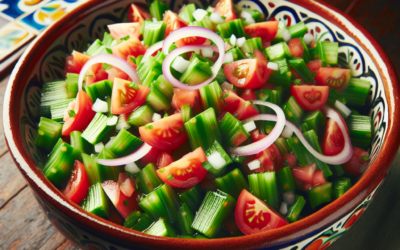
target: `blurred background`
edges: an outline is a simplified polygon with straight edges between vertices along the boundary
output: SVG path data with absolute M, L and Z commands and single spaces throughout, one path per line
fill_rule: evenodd
M 14 165 L 5 143 L 2 125 L 0 128 L 0 249 L 78 249 L 57 231 L 39 208 L 27 184 Z M 331 246 L 330 250 L 349 249 L 353 250 L 364 249 L 400 249 L 400 225 L 400 183 L 397 178 L 400 174 L 400 152 L 398 152 L 389 174 L 375 199 L 355 225 Z M 14 0 L 0 0 L 0 123 L 3 119 L 2 112 L 4 94 L 9 76 L 16 61 L 29 43 L 44 29 L 60 15 L 49 15 L 40 20 L 33 23 L 35 9 L 28 8 L 8 8 L 20 1 Z M 347 13 L 369 31 L 377 40 L 389 56 L 398 74 L 400 73 L 400 1 L 396 0 L 323 0 L 326 2 Z M 13 35 L 20 38 L 12 40 L 19 46 L 7 47 L 8 37 L 4 36 L 6 30 L 13 30 Z M 69 1 L 67 7 L 58 11 L 67 11 L 84 0 Z M 36 1 L 46 3 L 50 0 Z

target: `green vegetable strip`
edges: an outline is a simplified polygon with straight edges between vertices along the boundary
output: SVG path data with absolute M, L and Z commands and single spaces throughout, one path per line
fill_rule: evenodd
M 193 61 L 196 58 L 200 60 L 200 61 L 207 62 L 212 66 L 214 65 L 214 62 L 207 58 L 195 53 L 192 53 L 191 57 L 189 61 Z
M 222 66 L 221 68 L 218 72 L 216 77 L 213 79 L 216 80 L 221 86 L 224 82 L 228 82 L 228 81 L 224 72 L 224 70 Z M 234 85 L 231 86 L 234 88 Z M 232 90 L 234 90 L 233 88 Z
M 171 107 L 171 102 L 172 98 L 170 98 L 163 94 L 163 92 L 160 92 L 156 86 L 154 86 L 155 82 L 154 83 L 152 79 L 152 83 L 150 85 L 150 90 L 147 96 L 146 97 L 146 103 L 153 107 L 156 111 L 168 111 Z M 160 73 L 162 74 L 161 70 Z
M 160 218 L 157 222 L 153 224 L 150 228 L 143 232 L 150 235 L 158 236 L 171 237 L 178 237 L 178 232 L 168 223 L 166 219 L 162 218 Z
M 314 158 L 299 140 L 297 137 L 293 137 L 286 140 L 286 141 L 292 149 L 295 155 L 298 160 L 299 164 L 304 167 L 306 165 L 314 163 Z
M 216 141 L 214 141 L 214 142 L 210 148 L 206 151 L 205 152 L 206 156 L 209 157 L 217 152 L 218 152 L 220 156 L 225 162 L 226 163 L 222 166 L 217 166 L 217 168 L 216 168 L 208 161 L 202 163 L 202 167 L 214 174 L 218 176 L 224 172 L 225 172 L 226 165 L 227 166 L 232 163 L 232 161 L 228 154 L 225 151 L 221 145 Z M 223 191 L 225 190 L 220 189 Z
M 283 59 L 285 59 L 283 58 L 289 59 L 293 57 L 286 42 L 280 42 L 265 49 L 265 52 L 269 60 L 272 61 Z
M 364 80 L 356 78 L 351 78 L 351 79 L 347 87 L 341 94 L 346 101 L 346 104 L 350 105 L 359 106 L 364 106 L 365 104 L 371 88 L 371 85 L 369 81 Z
M 371 142 L 372 136 L 372 122 L 370 117 L 369 116 L 357 115 L 351 115 L 346 119 L 346 123 L 349 131 L 350 139 L 351 139 L 352 145 L 365 149 L 369 147 Z
M 63 122 L 63 117 L 64 119 L 65 112 L 68 107 L 70 103 L 70 102 L 75 100 L 75 98 L 71 98 L 73 99 L 68 99 L 57 101 L 53 101 L 55 102 L 46 107 L 50 109 L 50 115 L 51 119 L 57 122 Z
M 135 224 L 137 224 L 140 219 L 141 219 L 142 215 L 143 214 L 139 211 L 134 211 L 126 218 L 124 223 L 124 227 L 128 228 L 132 228 Z
M 240 48 L 243 53 L 243 54 L 250 53 L 254 53 L 254 50 L 257 49 L 261 51 L 263 50 L 262 42 L 260 37 L 256 37 L 256 38 L 247 39 L 243 46 Z
M 279 106 L 281 106 L 282 98 L 282 87 L 277 87 L 276 90 L 260 90 L 256 92 L 256 95 L 257 99 L 270 102 Z M 261 133 L 265 134 L 269 134 L 274 127 L 276 123 L 277 122 L 269 121 L 256 121 L 257 126 L 260 130 Z M 271 109 L 267 107 L 260 105 L 257 106 L 261 114 L 271 114 L 275 115 L 275 112 Z
M 262 200 L 271 207 L 276 210 L 280 209 L 279 208 L 279 202 L 278 189 L 277 185 L 275 172 L 267 172 L 263 173 L 258 173 L 252 174 L 248 176 L 249 184 L 249 191 L 254 195 Z
M 303 54 L 303 58 L 306 64 L 307 63 L 312 60 L 311 59 L 311 58 L 308 47 L 305 43 L 303 38 L 301 36 L 300 39 L 304 49 Z
M 295 188 L 293 176 L 291 170 L 289 166 L 282 168 L 276 175 L 278 188 L 280 195 L 281 198 L 283 194 L 284 193 L 289 191 L 293 193 L 295 192 Z
M 311 60 L 318 60 L 320 59 L 320 55 L 319 57 L 317 47 L 312 47 L 314 48 L 310 48 L 309 51 L 310 56 Z
M 321 60 L 330 65 L 336 65 L 338 62 L 338 50 L 339 44 L 336 42 L 327 42 L 323 41 L 325 42 L 317 42 L 317 50 Z
M 188 26 L 196 26 L 201 27 L 214 31 L 214 26 L 213 21 L 212 23 L 209 17 L 210 16 L 205 16 L 201 21 L 196 21 L 190 22 Z
M 98 99 L 100 99 L 104 101 L 107 96 L 111 96 L 113 84 L 111 81 L 107 80 L 102 80 L 104 81 L 97 82 L 91 85 L 87 86 L 86 87 L 86 92 L 90 98 L 93 103 Z
M 313 209 L 318 206 L 324 203 L 331 202 L 332 183 L 330 182 L 326 182 L 326 183 L 313 187 L 312 189 L 308 191 L 308 195 L 311 207 Z
M 200 186 L 201 185 L 196 185 L 194 186 L 185 192 L 179 195 L 179 199 L 181 202 L 182 203 L 186 203 L 189 208 L 193 211 L 196 212 L 199 208 L 203 200 L 205 195 L 203 191 Z
M 150 56 L 147 59 L 145 62 L 141 62 L 138 66 L 136 71 L 137 71 L 139 77 L 143 82 L 149 73 L 155 68 L 156 68 L 160 70 L 162 69 L 162 63 L 158 62 L 155 58 Z
M 255 196 L 259 198 L 261 197 L 261 189 L 258 180 L 258 174 L 256 173 L 254 174 L 252 174 L 248 175 L 249 189 L 250 192 Z
M 90 187 L 87 195 L 86 202 L 83 208 L 86 211 L 92 213 L 96 215 L 104 218 L 108 218 L 110 214 L 109 209 L 109 199 L 102 188 L 101 183 L 97 183 Z
M 239 156 L 231 154 L 230 157 L 231 158 L 233 162 L 241 164 L 242 163 L 249 157 L 247 156 Z
M 318 137 L 322 138 L 324 131 L 324 130 L 326 123 L 326 119 L 322 112 L 318 110 L 319 111 L 315 111 L 307 113 L 303 120 L 304 123 L 301 125 L 301 129 L 303 133 L 310 130 L 314 130 Z
M 152 217 L 145 213 L 143 213 L 142 212 L 141 217 L 138 222 L 134 225 L 130 227 L 130 228 L 141 232 L 147 229 L 154 223 L 154 219 Z
M 102 165 L 101 165 L 97 163 L 95 158 L 84 153 L 82 153 L 83 164 L 84 164 L 86 172 L 88 176 L 90 186 L 91 185 L 93 185 L 97 183 L 101 183 L 105 180 L 104 179 L 102 175 L 103 174 L 102 169 Z
M 172 100 L 173 94 L 174 94 L 173 90 L 173 86 L 167 81 L 163 75 L 160 75 L 155 82 L 152 83 L 152 87 L 157 91 L 163 94 L 167 99 Z
M 288 210 L 288 212 L 286 217 L 289 222 L 291 223 L 296 222 L 300 214 L 306 203 L 306 202 L 303 196 L 297 195 L 295 195 L 296 199 L 295 198 L 295 202 Z
M 130 114 L 127 120 L 127 123 L 133 126 L 140 127 L 152 122 L 152 117 L 155 111 L 154 110 L 150 105 L 144 104 Z
M 193 150 L 197 149 L 198 147 L 202 147 L 203 150 L 206 151 L 213 145 L 214 141 L 216 141 L 221 144 L 221 135 L 219 130 L 216 116 L 213 108 L 210 108 L 205 111 L 194 117 L 185 123 L 185 128 L 188 135 L 190 144 Z
M 161 21 L 157 22 L 144 21 L 144 26 L 143 41 L 143 45 L 150 46 L 158 42 L 163 40 L 165 35 L 166 24 Z
M 138 138 L 130 133 L 124 129 L 122 129 L 117 135 L 110 146 L 110 150 L 114 153 L 120 157 L 126 156 L 127 155 L 133 152 L 143 144 L 143 141 Z
M 292 150 L 290 146 L 288 144 L 285 139 L 280 137 L 280 138 L 277 139 L 274 143 L 278 148 L 282 156 L 288 154 L 292 152 Z
M 239 145 L 246 140 L 250 135 L 245 129 L 243 126 L 242 122 L 235 118 L 232 114 L 228 112 L 223 118 L 219 124 L 219 131 L 221 131 L 222 141 L 223 141 L 225 146 L 234 147 Z
M 226 53 L 232 53 L 233 59 L 235 61 L 245 59 L 247 59 L 245 55 L 239 48 L 235 47 L 233 47 L 226 51 Z M 250 53 L 249 51 L 248 53 Z
M 322 154 L 322 150 L 319 144 L 317 135 L 316 134 L 314 130 L 310 130 L 302 134 L 304 135 L 304 136 L 311 146 L 317 151 Z M 322 170 L 324 173 L 324 177 L 326 178 L 332 175 L 332 173 L 329 167 L 326 163 L 319 160 L 313 156 L 314 160 L 315 164 L 316 162 L 317 169 Z
M 140 191 L 144 194 L 148 194 L 154 191 L 155 189 L 163 184 L 162 180 L 159 178 L 156 172 L 156 167 L 154 163 L 150 163 L 139 172 L 137 173 L 137 177 L 135 181 L 136 184 L 139 191 Z
M 188 22 L 192 22 L 195 21 L 194 16 L 193 18 L 193 13 L 196 9 L 196 7 L 194 3 L 190 3 L 192 4 L 187 4 L 179 14 L 179 17 Z
M 229 195 L 220 191 L 214 192 L 208 191 L 201 206 L 196 214 L 192 227 L 194 229 L 205 236 L 209 238 L 213 238 L 217 234 L 223 223 L 235 206 L 236 200 Z
M 66 84 L 67 91 L 71 96 L 76 97 L 76 96 L 78 92 L 78 84 L 79 74 L 71 73 L 67 73 L 66 76 L 65 84 Z
M 195 231 L 191 226 L 194 220 L 194 213 L 184 202 L 180 208 L 179 207 L 178 214 L 178 225 L 179 231 L 183 234 L 187 235 L 191 235 L 195 233 Z
M 213 81 L 213 82 L 199 89 L 201 98 L 202 106 L 204 109 L 213 108 L 217 115 L 218 114 L 222 111 L 222 102 L 220 98 L 223 92 L 217 81 Z
M 155 81 L 161 74 L 162 76 L 162 70 L 157 67 L 153 67 L 144 78 L 141 83 L 144 86 L 151 88 L 151 83 Z M 151 94 L 156 96 L 151 96 L 154 98 L 159 101 L 164 101 L 165 103 L 165 100 L 158 100 L 161 97 L 156 95 L 158 93 L 153 93 Z M 158 104 L 158 105 L 162 105 L 167 106 L 169 105 L 166 103 Z M 152 99 L 148 100 L 146 97 L 146 101 L 152 101 L 150 100 Z M 161 107 L 160 110 L 166 108 Z M 154 103 L 155 106 L 158 103 Z M 150 94 L 151 90 L 149 93 Z M 155 102 L 154 100 L 153 102 Z
M 82 136 L 82 133 L 79 131 L 72 131 L 70 134 L 70 138 L 71 146 L 80 151 L 81 153 L 90 154 L 94 152 L 94 148 L 92 144 L 88 143 Z
M 292 83 L 292 73 L 289 68 L 289 66 L 286 59 L 284 58 L 282 59 L 271 61 L 278 64 L 279 70 L 277 71 L 272 71 L 270 76 L 267 81 L 267 83 L 271 83 L 275 85 L 276 86 L 290 87 Z
M 335 176 L 341 176 L 345 174 L 345 172 L 342 166 L 343 165 L 333 165 L 332 168 L 333 172 Z
M 294 58 L 294 59 L 287 60 L 290 67 L 291 67 L 298 73 L 305 83 L 310 83 L 312 82 L 314 78 L 313 74 L 307 66 L 305 62 L 302 58 Z
M 124 166 L 111 167 L 98 164 L 100 170 L 102 174 L 102 180 L 101 182 L 108 180 L 118 181 L 119 175 L 124 170 Z M 100 153 L 97 158 L 100 159 L 115 159 L 119 157 L 119 156 L 115 154 L 109 149 L 105 147 L 104 147 Z
M 218 189 L 230 195 L 234 198 L 237 199 L 239 196 L 242 190 L 244 189 L 248 190 L 250 188 L 249 187 L 243 175 L 240 170 L 236 168 L 230 172 L 219 178 L 214 179 L 214 182 Z
M 68 92 L 66 82 L 62 81 L 57 81 L 55 82 L 50 82 L 43 85 L 42 92 L 42 96 L 40 100 L 40 104 L 39 113 L 40 116 L 44 116 L 51 119 L 51 106 L 53 106 L 53 113 L 61 105 L 68 103 L 76 98 L 76 92 Z
M 58 188 L 62 188 L 67 182 L 71 175 L 71 171 L 73 167 L 74 163 L 80 156 L 80 151 L 72 147 L 68 144 L 64 142 L 60 144 L 58 143 L 56 144 L 57 148 L 54 148 L 51 153 L 50 156 L 43 169 L 43 172 L 46 178 L 51 182 Z
M 302 123 L 302 120 L 304 115 L 304 111 L 301 107 L 297 102 L 293 96 L 291 96 L 285 104 L 284 103 L 283 109 L 285 116 L 287 120 L 293 123 L 298 127 L 300 127 Z
M 182 105 L 181 107 L 181 111 L 182 119 L 183 123 L 185 123 L 190 120 L 193 116 L 193 111 L 190 105 L 191 104 L 185 104 L 187 105 Z
M 289 27 L 288 26 L 288 30 L 290 33 L 292 38 L 300 38 L 304 37 L 305 33 L 308 31 L 308 27 L 303 23 L 305 22 L 300 22 L 296 24 Z
M 203 82 L 212 76 L 211 66 L 208 62 L 204 62 L 199 59 L 196 56 L 190 63 L 188 67 L 183 73 L 184 74 L 180 77 L 180 81 L 186 84 L 191 85 L 195 85 L 199 84 Z
M 345 104 L 347 103 L 345 98 L 342 95 L 342 93 L 339 93 L 337 90 L 333 89 L 329 89 L 329 96 L 328 94 L 327 104 L 331 106 L 334 106 L 336 101 L 343 102 L 341 103 Z
M 164 2 L 160 2 L 162 1 L 154 0 L 150 5 L 149 10 L 152 17 L 158 19 L 156 20 L 161 21 L 163 20 L 163 16 L 165 12 L 169 9 L 167 4 Z
M 332 188 L 332 199 L 334 200 L 338 198 L 343 195 L 346 191 L 350 189 L 352 185 L 350 179 L 345 177 L 341 177 L 334 180 Z
M 238 38 L 245 37 L 245 34 L 243 26 L 241 19 L 237 19 L 232 21 L 222 23 L 217 25 L 216 29 L 222 38 L 229 38 L 233 35 L 234 35 Z
M 109 133 L 116 125 L 118 120 L 118 116 L 112 116 L 108 117 L 104 115 L 101 113 L 96 113 L 96 115 L 95 116 L 86 129 L 82 134 L 82 137 L 87 140 L 87 141 L 93 145 L 97 144 L 97 143 L 101 142 L 104 137 L 109 134 Z
M 49 151 L 54 148 L 57 142 L 61 137 L 62 125 L 50 119 L 41 116 L 38 129 L 38 134 L 35 141 L 35 145 L 43 148 Z

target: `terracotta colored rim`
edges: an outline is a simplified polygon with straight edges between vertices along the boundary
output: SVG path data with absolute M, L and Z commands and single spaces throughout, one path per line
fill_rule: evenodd
M 378 156 L 369 170 L 354 187 L 337 200 L 324 207 L 313 215 L 285 227 L 256 235 L 222 239 L 198 240 L 180 239 L 151 236 L 125 228 L 83 211 L 80 207 L 65 199 L 57 189 L 47 181 L 24 147 L 19 125 L 20 99 L 23 89 L 18 87 L 18 83 L 27 81 L 27 75 L 17 72 L 29 72 L 34 68 L 30 60 L 45 51 L 44 44 L 54 41 L 62 32 L 100 7 L 116 2 L 116 0 L 106 1 L 95 0 L 86 2 L 81 5 L 51 26 L 32 43 L 18 62 L 10 77 L 5 96 L 3 115 L 4 119 L 4 129 L 9 149 L 12 154 L 16 164 L 33 189 L 50 204 L 73 220 L 92 231 L 111 236 L 113 240 L 125 245 L 134 244 L 138 247 L 149 248 L 163 247 L 162 249 L 172 248 L 176 249 L 221 248 L 230 248 L 251 249 L 276 245 L 301 238 L 330 224 L 360 203 L 380 182 L 386 174 L 394 158 L 400 143 L 399 116 L 399 83 L 394 67 L 381 47 L 368 31 L 349 16 L 341 11 L 320 1 L 302 0 L 289 0 L 294 3 L 304 7 L 332 22 L 357 41 L 371 57 L 377 66 L 384 85 L 387 99 L 389 117 L 385 141 Z

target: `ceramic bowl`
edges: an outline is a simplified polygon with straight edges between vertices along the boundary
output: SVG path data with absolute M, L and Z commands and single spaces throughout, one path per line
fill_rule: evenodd
M 107 29 L 106 25 L 126 20 L 128 6 L 132 1 L 108 1 L 85 1 L 42 33 L 29 47 L 19 61 L 10 78 L 4 101 L 4 129 L 9 148 L 16 164 L 34 191 L 35 197 L 54 226 L 78 246 L 84 249 L 130 249 L 134 248 L 191 249 L 207 248 L 236 249 L 324 249 L 350 228 L 368 206 L 380 187 L 391 164 L 399 145 L 400 140 L 399 119 L 399 83 L 393 67 L 383 50 L 368 32 L 351 18 L 342 12 L 319 1 L 299 0 L 284 1 L 278 0 L 245 0 L 238 3 L 242 8 L 255 9 L 263 12 L 266 17 L 284 21 L 288 26 L 303 20 L 317 40 L 326 40 L 339 42 L 340 61 L 350 66 L 353 77 L 367 79 L 372 85 L 368 103 L 365 107 L 373 122 L 372 146 L 370 147 L 371 161 L 366 172 L 355 186 L 341 197 L 310 216 L 282 228 L 255 235 L 223 239 L 203 240 L 192 240 L 151 236 L 125 228 L 84 211 L 80 207 L 66 199 L 44 176 L 39 168 L 44 164 L 46 158 L 34 145 L 37 129 L 38 110 L 42 83 L 64 78 L 63 73 L 65 58 L 73 50 L 84 51 L 88 43 L 101 36 Z M 177 0 L 167 0 L 170 8 L 176 11 L 187 1 Z M 204 8 L 209 4 L 202 0 L 191 0 L 196 4 Z M 138 4 L 146 5 L 145 0 L 135 0 Z

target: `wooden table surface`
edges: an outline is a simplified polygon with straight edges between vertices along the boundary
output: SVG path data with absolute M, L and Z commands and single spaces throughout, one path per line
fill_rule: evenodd
M 15 166 L 5 144 L 2 125 L 0 128 L 0 248 L 1 249 L 79 249 L 63 237 L 52 225 L 39 208 L 31 190 L 24 179 Z M 400 183 L 397 178 L 400 174 L 400 151 L 399 151 L 388 176 L 376 198 L 358 222 L 336 242 L 332 245 L 331 250 L 348 249 L 356 250 L 361 249 L 400 249 Z M 394 64 L 398 73 L 400 73 L 400 49 L 398 49 L 400 42 L 400 1 L 392 0 L 327 0 L 325 1 L 348 13 L 370 31 L 384 48 Z M 0 124 L 2 121 L 3 99 L 8 77 L 0 81 Z

